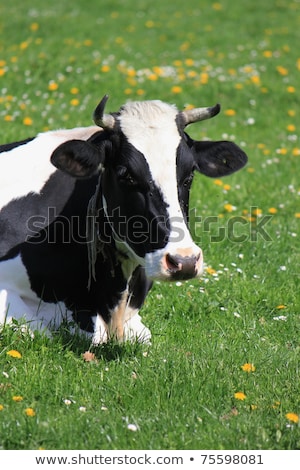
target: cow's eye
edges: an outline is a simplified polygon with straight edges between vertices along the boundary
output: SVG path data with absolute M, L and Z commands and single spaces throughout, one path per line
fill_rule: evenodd
M 136 180 L 135 179 L 126 167 L 122 166 L 118 166 L 116 172 L 117 172 L 117 176 L 120 182 L 124 183 L 130 186 L 136 186 L 137 184 Z

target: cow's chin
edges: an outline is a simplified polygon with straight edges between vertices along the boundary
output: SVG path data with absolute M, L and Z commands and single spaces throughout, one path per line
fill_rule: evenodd
M 182 267 L 182 263 L 175 263 L 173 257 L 159 252 L 150 253 L 145 256 L 145 271 L 148 278 L 152 280 L 167 281 L 179 281 L 193 279 L 199 277 L 203 274 L 203 258 L 201 250 L 200 250 L 191 256 L 192 261 L 190 261 L 189 257 L 183 257 L 187 265 Z

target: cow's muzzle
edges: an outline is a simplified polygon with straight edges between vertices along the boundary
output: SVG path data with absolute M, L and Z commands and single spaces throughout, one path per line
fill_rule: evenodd
M 190 255 L 183 253 L 169 253 L 165 254 L 162 262 L 163 270 L 168 277 L 172 280 L 184 280 L 194 278 L 202 273 L 202 266 L 203 262 L 201 249 L 197 254 L 190 254 Z

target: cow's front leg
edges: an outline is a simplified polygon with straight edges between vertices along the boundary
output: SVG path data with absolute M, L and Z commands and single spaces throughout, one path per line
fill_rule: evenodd
M 136 341 L 146 344 L 151 344 L 151 333 L 149 329 L 142 323 L 142 319 L 138 312 L 138 309 L 132 309 L 128 306 L 126 313 L 130 316 L 126 319 L 124 327 L 124 340 L 133 342 Z
M 109 337 L 121 342 L 124 338 L 124 334 L 125 316 L 126 308 L 128 301 L 128 290 L 126 289 L 121 295 L 118 303 L 111 311 L 111 318 L 108 327 L 108 333 Z

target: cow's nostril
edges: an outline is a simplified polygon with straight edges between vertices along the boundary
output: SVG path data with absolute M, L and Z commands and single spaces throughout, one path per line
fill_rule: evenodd
M 182 264 L 181 264 L 176 256 L 169 254 L 167 254 L 166 257 L 167 270 L 171 273 L 175 273 L 181 270 L 182 268 Z

